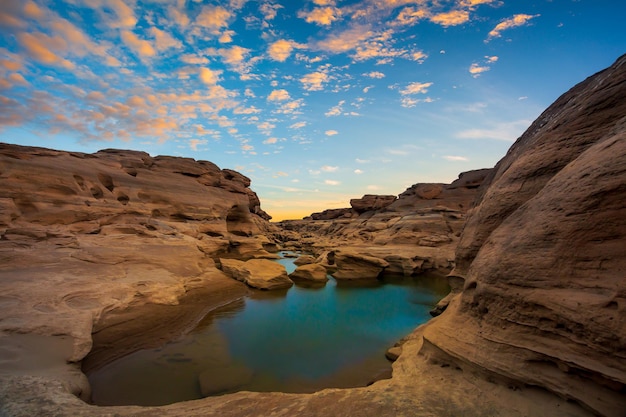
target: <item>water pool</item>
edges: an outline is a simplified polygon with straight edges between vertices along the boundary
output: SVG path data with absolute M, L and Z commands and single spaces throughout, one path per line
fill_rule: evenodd
M 144 349 L 117 360 L 88 375 L 92 387 L 94 403 L 101 405 L 158 405 L 244 390 L 253 391 L 312 392 L 323 388 L 364 386 L 378 375 L 389 371 L 390 365 L 383 353 L 398 340 L 429 319 L 429 310 L 449 290 L 444 278 L 430 276 L 414 277 L 359 283 L 339 283 L 331 278 L 324 287 L 312 288 L 293 286 L 290 290 L 268 292 L 254 291 L 251 295 L 208 314 L 193 331 L 181 338 L 154 349 Z M 292 257 L 278 260 L 291 272 L 295 268 Z

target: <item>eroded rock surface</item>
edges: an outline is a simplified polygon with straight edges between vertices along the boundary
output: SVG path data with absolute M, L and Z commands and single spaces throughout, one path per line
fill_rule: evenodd
M 291 287 L 293 284 L 288 275 L 284 266 L 266 259 L 253 259 L 245 261 L 234 259 L 220 259 L 221 269 L 231 277 L 248 285 L 254 288 L 265 290 L 283 289 Z
M 486 188 L 476 208 L 471 211 L 457 250 L 454 279 L 461 282 L 446 311 L 426 327 L 422 353 L 441 363 L 453 363 L 465 369 L 473 369 L 520 386 L 538 386 L 578 403 L 599 415 L 619 417 L 626 412 L 626 84 L 626 57 L 622 57 L 612 67 L 587 79 L 562 96 L 540 116 L 518 140 L 490 174 Z

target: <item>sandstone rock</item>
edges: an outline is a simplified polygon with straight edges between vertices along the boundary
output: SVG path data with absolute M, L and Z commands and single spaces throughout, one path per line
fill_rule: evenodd
M 356 254 L 358 253 L 348 253 L 336 252 L 335 260 L 337 267 L 337 271 L 332 273 L 332 276 L 336 279 L 340 280 L 344 279 L 348 280 L 357 279 L 374 279 L 378 278 L 384 269 L 389 266 L 389 263 L 382 259 L 371 256 Z
M 300 255 L 294 262 L 294 264 L 298 266 L 310 264 L 315 263 L 316 258 L 310 255 Z
M 321 265 L 317 264 L 305 264 L 297 267 L 289 276 L 292 280 L 300 280 L 321 282 L 325 282 L 328 280 L 326 268 Z
M 385 353 L 385 357 L 392 362 L 397 360 L 401 354 L 402 352 L 402 347 L 400 346 L 396 346 L 389 348 Z
M 441 363 L 452 363 L 465 369 L 480 370 L 491 377 L 519 384 L 537 386 L 582 405 L 596 415 L 622 417 L 626 400 L 626 311 L 624 304 L 626 289 L 626 251 L 626 118 L 626 59 L 625 55 L 611 67 L 587 79 L 562 96 L 541 115 L 517 141 L 488 177 L 489 187 L 485 188 L 476 208 L 472 210 L 460 240 L 453 277 L 464 282 L 443 313 L 425 328 L 422 354 Z
M 264 259 L 251 259 L 245 262 L 235 259 L 230 259 L 222 258 L 220 261 L 222 270 L 227 274 L 236 280 L 241 281 L 252 287 L 265 290 L 272 290 L 292 287 L 293 283 L 289 278 L 284 266 L 272 261 Z
M 397 197 L 393 195 L 365 195 L 359 199 L 351 199 L 350 202 L 352 209 L 358 213 L 362 213 L 368 211 L 374 210 L 378 210 L 386 207 L 395 201 Z

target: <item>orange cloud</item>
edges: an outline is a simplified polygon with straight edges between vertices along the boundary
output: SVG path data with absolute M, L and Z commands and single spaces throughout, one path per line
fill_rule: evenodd
M 298 13 L 298 17 L 304 18 L 307 23 L 315 23 L 319 25 L 326 26 L 330 25 L 333 21 L 338 20 L 342 12 L 338 9 L 333 7 L 320 7 L 314 9 L 310 12 L 302 11 Z
M 178 48 L 182 47 L 182 43 L 177 39 L 173 37 L 168 33 L 156 27 L 151 27 L 149 31 L 155 39 L 155 45 L 157 49 L 161 51 L 171 48 Z
M 228 20 L 231 16 L 231 12 L 220 6 L 204 6 L 201 12 L 196 19 L 196 24 L 207 28 L 213 30 L 211 31 L 216 31 L 223 27 L 228 26 Z
M 216 71 L 213 71 L 207 68 L 200 68 L 200 72 L 199 74 L 200 78 L 205 84 L 210 85 L 216 85 L 219 80 L 219 76 L 220 72 Z
M 343 32 L 329 36 L 328 38 L 317 43 L 317 48 L 334 53 L 343 53 L 356 48 L 359 44 L 372 36 L 372 33 L 367 26 L 357 26 Z
M 268 51 L 270 58 L 276 61 L 283 62 L 289 57 L 296 44 L 295 42 L 283 39 L 281 39 L 274 42 L 269 46 Z
M 403 95 L 423 94 L 427 93 L 429 87 L 433 84 L 432 82 L 424 83 L 416 82 L 414 82 L 409 84 L 402 90 L 399 91 Z
M 323 89 L 323 84 L 327 82 L 329 78 L 328 74 L 321 72 L 315 72 L 304 75 L 300 80 L 303 85 L 303 89 L 310 91 L 318 91 Z
M 66 59 L 62 58 L 52 51 L 57 50 L 63 51 L 67 50 L 67 44 L 63 38 L 59 36 L 51 37 L 45 34 L 38 32 L 33 33 L 22 33 L 18 35 L 18 39 L 21 45 L 26 51 L 30 57 L 44 64 L 59 66 L 69 69 L 74 69 L 74 64 Z
M 491 31 L 489 33 L 486 42 L 492 39 L 497 37 L 501 37 L 501 32 L 509 29 L 525 25 L 529 21 L 534 18 L 541 16 L 538 14 L 536 15 L 518 14 L 512 17 L 501 22 Z
M 134 33 L 127 30 L 121 31 L 121 37 L 125 44 L 137 54 L 141 57 L 151 57 L 156 55 L 156 52 L 154 48 L 151 43 L 146 40 L 140 38 Z
M 441 25 L 445 27 L 459 25 L 465 23 L 469 21 L 469 12 L 465 10 L 456 10 L 448 12 L 442 13 L 431 16 L 430 20 L 434 23 Z
M 287 100 L 291 97 L 290 96 L 287 90 L 283 89 L 278 89 L 280 90 L 273 90 L 267 98 L 268 101 L 283 101 Z

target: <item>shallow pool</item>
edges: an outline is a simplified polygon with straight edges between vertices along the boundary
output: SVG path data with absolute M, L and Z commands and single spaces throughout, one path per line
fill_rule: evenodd
M 391 368 L 384 355 L 386 349 L 429 318 L 429 310 L 449 290 L 444 278 L 429 276 L 414 278 L 402 278 L 362 283 L 339 283 L 331 278 L 323 288 L 310 288 L 295 286 L 288 290 L 275 292 L 254 291 L 250 296 L 208 314 L 192 332 L 159 348 L 141 350 L 118 360 L 88 375 L 93 391 L 93 402 L 102 405 L 159 405 L 243 390 L 256 391 L 310 392 L 329 387 L 348 387 L 363 386 Z M 292 258 L 280 260 L 291 272 L 294 268 Z

